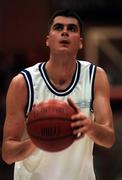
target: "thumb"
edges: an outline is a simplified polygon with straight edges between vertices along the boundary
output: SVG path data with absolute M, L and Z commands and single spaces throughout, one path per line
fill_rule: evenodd
M 80 110 L 79 106 L 76 105 L 70 97 L 68 97 L 67 100 L 68 104 L 74 109 L 77 114 L 78 112 L 79 114 Z

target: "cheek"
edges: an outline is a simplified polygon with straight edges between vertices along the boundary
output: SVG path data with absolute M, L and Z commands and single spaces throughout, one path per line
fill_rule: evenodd
M 75 44 L 77 47 L 77 48 L 81 49 L 83 46 L 82 41 L 80 37 L 77 37 L 75 40 Z
M 82 44 L 79 38 L 77 37 L 76 36 L 73 40 L 73 46 L 77 49 L 78 49 L 82 48 Z
M 46 44 L 48 47 L 53 46 L 56 44 L 56 39 L 54 34 L 53 36 L 53 32 L 49 37 L 46 43 Z

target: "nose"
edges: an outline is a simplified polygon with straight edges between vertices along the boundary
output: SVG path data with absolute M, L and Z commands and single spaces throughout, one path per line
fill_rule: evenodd
M 62 31 L 61 36 L 69 36 L 68 32 L 67 27 L 64 27 Z
M 63 37 L 68 36 L 69 36 L 68 32 L 63 32 L 62 31 L 61 36 L 65 36 Z
M 69 35 L 68 32 L 67 27 L 64 27 L 61 34 L 63 36 L 68 36 Z

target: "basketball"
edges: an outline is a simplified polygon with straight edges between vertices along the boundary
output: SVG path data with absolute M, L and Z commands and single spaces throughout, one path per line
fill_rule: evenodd
M 55 152 L 60 151 L 66 148 L 71 145 L 74 141 L 75 140 L 72 129 L 70 125 L 71 121 L 71 117 L 74 113 L 75 115 L 75 110 L 67 103 L 63 101 L 57 100 L 47 100 L 49 101 L 42 102 L 32 108 L 32 110 L 29 114 L 28 116 L 27 127 L 27 131 L 33 143 L 39 148 L 43 150 L 51 152 Z

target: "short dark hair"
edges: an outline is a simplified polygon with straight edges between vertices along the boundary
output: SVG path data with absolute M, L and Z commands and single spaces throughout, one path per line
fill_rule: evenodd
M 59 10 L 55 11 L 53 15 L 51 17 L 48 22 L 48 31 L 50 31 L 51 26 L 53 23 L 54 18 L 58 16 L 71 17 L 75 18 L 75 20 L 76 18 L 79 24 L 80 29 L 80 33 L 82 36 L 82 32 L 83 24 L 81 18 L 79 16 L 75 11 L 66 9 L 64 10 Z

